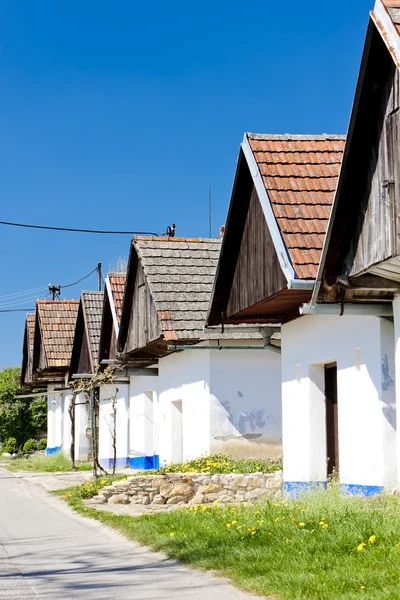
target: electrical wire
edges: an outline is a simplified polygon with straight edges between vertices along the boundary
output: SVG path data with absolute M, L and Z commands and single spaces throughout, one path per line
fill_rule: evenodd
M 79 283 L 97 271 L 98 271 L 98 267 L 97 267 L 94 269 L 89 273 L 77 281 L 73 283 L 65 285 L 61 285 L 60 288 L 63 289 L 77 285 Z
M 0 221 L 0 225 L 12 226 L 17 227 L 36 229 L 58 231 L 71 232 L 82 233 L 99 234 L 122 235 L 147 235 L 159 237 L 158 233 L 151 232 L 129 231 L 100 230 L 84 229 L 61 227 L 49 226 L 26 224 L 10 222 Z
M 0 303 L 0 308 L 7 308 L 25 304 L 32 301 L 36 302 L 37 298 L 38 300 L 38 295 L 37 295 L 22 299 L 18 299 L 14 301 L 10 302 L 4 302 Z
M 34 312 L 35 310 L 35 308 L 20 308 L 18 309 L 0 309 L 0 313 L 21 312 Z
M 30 294 L 33 292 L 38 292 L 38 291 L 47 289 L 46 286 L 41 286 L 37 288 L 35 288 L 21 292 L 13 293 L 0 296 L 0 301 L 1 303 L 3 299 L 7 298 L 13 298 L 19 296 L 25 296 Z

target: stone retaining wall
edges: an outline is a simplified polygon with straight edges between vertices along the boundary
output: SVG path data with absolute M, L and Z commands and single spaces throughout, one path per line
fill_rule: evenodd
M 216 475 L 193 473 L 173 473 L 160 475 L 134 476 L 129 477 L 125 480 L 117 481 L 111 486 L 103 487 L 97 496 L 93 498 L 93 503 L 158 505 L 191 504 L 204 504 L 216 501 L 220 503 L 233 503 L 246 502 L 281 496 L 283 487 L 282 471 L 268 474 L 258 473 L 242 475 L 238 474 L 230 474 Z

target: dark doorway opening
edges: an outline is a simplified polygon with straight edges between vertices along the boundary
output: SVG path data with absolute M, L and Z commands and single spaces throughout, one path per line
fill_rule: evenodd
M 330 364 L 325 366 L 325 394 L 326 416 L 327 466 L 327 474 L 330 475 L 334 472 L 339 472 L 339 443 L 338 420 L 337 384 L 337 364 Z

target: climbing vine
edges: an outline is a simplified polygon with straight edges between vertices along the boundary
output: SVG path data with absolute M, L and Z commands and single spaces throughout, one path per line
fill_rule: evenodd
M 98 365 L 93 375 L 89 378 L 80 378 L 70 382 L 70 386 L 73 391 L 69 412 L 71 420 L 71 453 L 72 469 L 76 471 L 75 460 L 75 407 L 82 404 L 89 406 L 90 420 L 90 426 L 92 442 L 92 451 L 93 473 L 97 478 L 99 469 L 103 473 L 108 474 L 101 465 L 98 458 L 98 426 L 96 416 L 99 412 L 100 402 L 100 391 L 103 390 L 105 396 L 101 400 L 110 400 L 112 407 L 112 416 L 113 424 L 111 429 L 113 452 L 113 474 L 115 473 L 116 463 L 117 419 L 117 399 L 118 389 L 115 385 L 115 369 L 111 366 L 107 366 L 104 370 Z M 80 394 L 84 395 L 86 401 L 77 403 L 77 398 Z M 109 386 L 114 385 L 114 393 L 111 393 Z

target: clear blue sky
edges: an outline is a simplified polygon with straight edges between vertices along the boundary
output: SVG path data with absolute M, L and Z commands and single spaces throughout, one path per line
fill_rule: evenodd
M 178 236 L 208 236 L 208 186 L 212 185 L 214 208 L 214 236 L 225 220 L 240 143 L 245 131 L 268 133 L 346 133 L 372 0 L 287 2 L 221 0 L 196 3 L 179 0 L 148 2 L 91 0 L 66 2 L 19 0 L 2 0 L 0 7 L 0 220 L 73 227 L 164 231 L 167 224 L 176 222 Z M 1 296 L 53 283 L 69 284 L 102 262 L 105 272 L 116 257 L 129 254 L 129 238 L 32 231 L 0 226 Z M 25 314 L 0 312 L 0 367 L 20 364 Z M 79 297 L 81 289 L 97 289 L 94 275 L 82 285 L 71 289 L 67 297 Z M 0 309 L 12 300 L 0 298 Z

